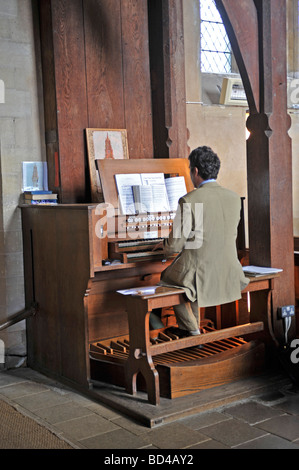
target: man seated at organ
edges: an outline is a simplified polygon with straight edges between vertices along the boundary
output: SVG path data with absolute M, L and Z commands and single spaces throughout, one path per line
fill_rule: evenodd
M 250 280 L 245 277 L 238 258 L 236 245 L 237 231 L 240 218 L 241 202 L 239 195 L 219 185 L 216 180 L 220 169 L 220 159 L 210 147 L 202 146 L 193 150 L 189 156 L 190 175 L 195 189 L 179 199 L 178 208 L 171 233 L 167 239 L 155 246 L 154 251 L 163 246 L 165 257 L 178 253 L 174 260 L 161 274 L 161 279 L 159 285 L 183 288 L 188 300 L 185 304 L 174 306 L 174 310 L 180 334 L 184 336 L 196 335 L 200 334 L 199 325 L 199 308 L 219 305 L 235 301 L 241 298 L 241 292 L 248 284 Z

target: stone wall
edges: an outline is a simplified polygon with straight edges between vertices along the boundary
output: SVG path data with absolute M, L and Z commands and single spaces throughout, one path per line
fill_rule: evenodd
M 42 159 L 42 150 L 39 113 L 39 103 L 37 90 L 36 61 L 34 42 L 32 4 L 31 0 L 0 0 L 0 78 L 3 82 L 5 90 L 4 102 L 0 103 L 0 324 L 24 308 L 24 284 L 21 221 L 21 215 L 18 206 L 21 199 L 22 185 L 22 161 L 38 161 Z M 25 337 L 25 321 L 0 332 L 0 338 L 5 343 L 6 363 L 22 363 L 24 359 L 26 342 Z

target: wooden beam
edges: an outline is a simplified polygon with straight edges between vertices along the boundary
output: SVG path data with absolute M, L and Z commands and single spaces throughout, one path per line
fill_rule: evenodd
M 185 62 L 182 0 L 150 0 L 148 4 L 149 12 L 149 31 L 152 93 L 153 119 L 154 155 L 157 158 L 184 158 L 188 157 L 187 134 L 186 101 L 185 78 Z
M 225 25 L 238 66 L 244 85 L 250 110 L 255 113 L 259 111 L 259 95 L 260 91 L 259 84 L 260 80 L 259 69 L 259 42 L 258 19 L 256 8 L 253 0 L 225 0 L 216 0 L 216 4 Z
M 216 0 L 217 5 L 221 11 L 236 58 L 242 77 L 249 104 L 250 114 L 247 125 L 251 135 L 247 142 L 248 208 L 250 264 L 282 268 L 283 272 L 276 284 L 272 299 L 274 329 L 278 337 L 283 338 L 283 324 L 277 317 L 277 307 L 285 305 L 294 305 L 294 268 L 293 235 L 292 184 L 292 169 L 291 140 L 288 134 L 291 122 L 287 110 L 286 22 L 286 0 L 245 0 L 238 2 L 231 0 Z M 256 314 L 256 320 L 262 316 L 262 306 L 252 304 L 252 314 Z M 294 334 L 293 326 L 289 334 Z

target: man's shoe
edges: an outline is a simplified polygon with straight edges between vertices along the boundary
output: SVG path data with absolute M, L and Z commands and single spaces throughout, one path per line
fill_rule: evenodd
M 167 335 L 168 334 L 178 337 L 179 339 L 184 338 L 189 336 L 189 332 L 178 327 L 169 327 L 163 332 Z
M 188 335 L 191 336 L 196 336 L 201 334 L 200 330 L 198 328 L 197 330 L 189 331 L 188 330 Z

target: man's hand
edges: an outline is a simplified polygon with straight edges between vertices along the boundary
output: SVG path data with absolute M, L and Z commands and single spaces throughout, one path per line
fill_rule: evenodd
M 159 250 L 163 250 L 164 248 L 164 244 L 162 240 L 161 242 L 160 242 L 153 247 L 152 250 L 153 251 Z

